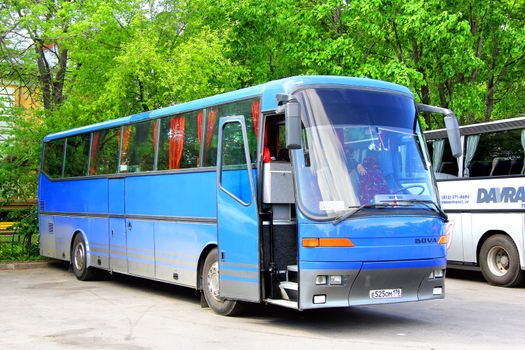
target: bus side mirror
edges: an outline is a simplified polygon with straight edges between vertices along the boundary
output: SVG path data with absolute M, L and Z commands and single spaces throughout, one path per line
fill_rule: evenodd
M 459 125 L 456 117 L 450 109 L 439 107 L 422 104 L 417 104 L 416 106 L 419 113 L 423 112 L 434 113 L 438 113 L 443 115 L 449 141 L 453 157 L 459 158 L 462 154 L 461 140 L 460 136 Z
M 453 115 L 446 115 L 444 118 L 445 124 L 450 145 L 453 156 L 457 158 L 462 155 L 461 142 L 459 127 L 458 121 L 456 117 L 452 114 Z
M 286 149 L 301 149 L 301 126 L 300 107 L 298 102 L 296 98 L 291 97 L 286 103 L 285 108 L 285 117 L 286 139 Z

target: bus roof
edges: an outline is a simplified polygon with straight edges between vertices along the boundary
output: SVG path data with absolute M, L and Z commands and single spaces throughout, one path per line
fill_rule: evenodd
M 413 96 L 412 92 L 406 87 L 396 84 L 372 79 L 335 76 L 295 76 L 269 82 L 255 86 L 208 97 L 171 106 L 115 119 L 55 133 L 48 135 L 44 138 L 44 142 L 51 140 L 78 134 L 86 133 L 103 129 L 121 126 L 137 122 L 201 109 L 226 103 L 258 96 L 264 96 L 261 111 L 269 111 L 277 108 L 276 94 L 281 93 L 289 94 L 305 86 L 326 85 L 341 85 L 365 88 L 388 90 Z
M 525 128 L 525 115 L 521 115 L 521 116 L 513 118 L 482 123 L 465 125 L 460 127 L 460 136 L 478 134 L 492 132 L 516 129 Z M 424 132 L 427 140 L 439 139 L 447 137 L 446 129 L 437 129 Z

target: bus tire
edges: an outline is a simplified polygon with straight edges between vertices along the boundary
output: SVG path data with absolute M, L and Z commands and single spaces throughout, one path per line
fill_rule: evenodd
M 219 288 L 219 273 L 218 252 L 217 248 L 210 251 L 205 260 L 202 271 L 202 285 L 204 296 L 209 307 L 215 312 L 221 315 L 227 316 L 231 316 L 239 312 L 239 302 L 234 300 L 228 300 L 220 297 Z
M 92 280 L 95 276 L 95 272 L 92 268 L 87 266 L 87 254 L 86 245 L 83 237 L 81 234 L 77 234 L 74 241 L 71 253 L 71 265 L 74 273 L 77 279 L 84 281 Z
M 490 236 L 483 244 L 480 251 L 480 263 L 482 274 L 489 284 L 497 286 L 511 287 L 519 285 L 522 281 L 523 275 L 520 267 L 520 263 L 518 251 L 514 243 L 508 236 L 501 234 Z

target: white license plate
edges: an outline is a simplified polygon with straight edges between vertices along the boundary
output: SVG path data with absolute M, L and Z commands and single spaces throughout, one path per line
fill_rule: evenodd
M 399 289 L 386 289 L 374 290 L 370 290 L 369 295 L 371 299 L 375 299 L 396 298 L 400 298 L 402 295 L 402 289 L 398 288 Z

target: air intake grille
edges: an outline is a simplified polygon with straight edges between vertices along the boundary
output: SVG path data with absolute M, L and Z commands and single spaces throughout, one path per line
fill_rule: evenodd
M 48 223 L 48 231 L 49 233 L 53 233 L 54 231 L 54 224 L 52 223 Z
M 39 201 L 39 209 L 40 211 L 44 211 L 44 201 Z

